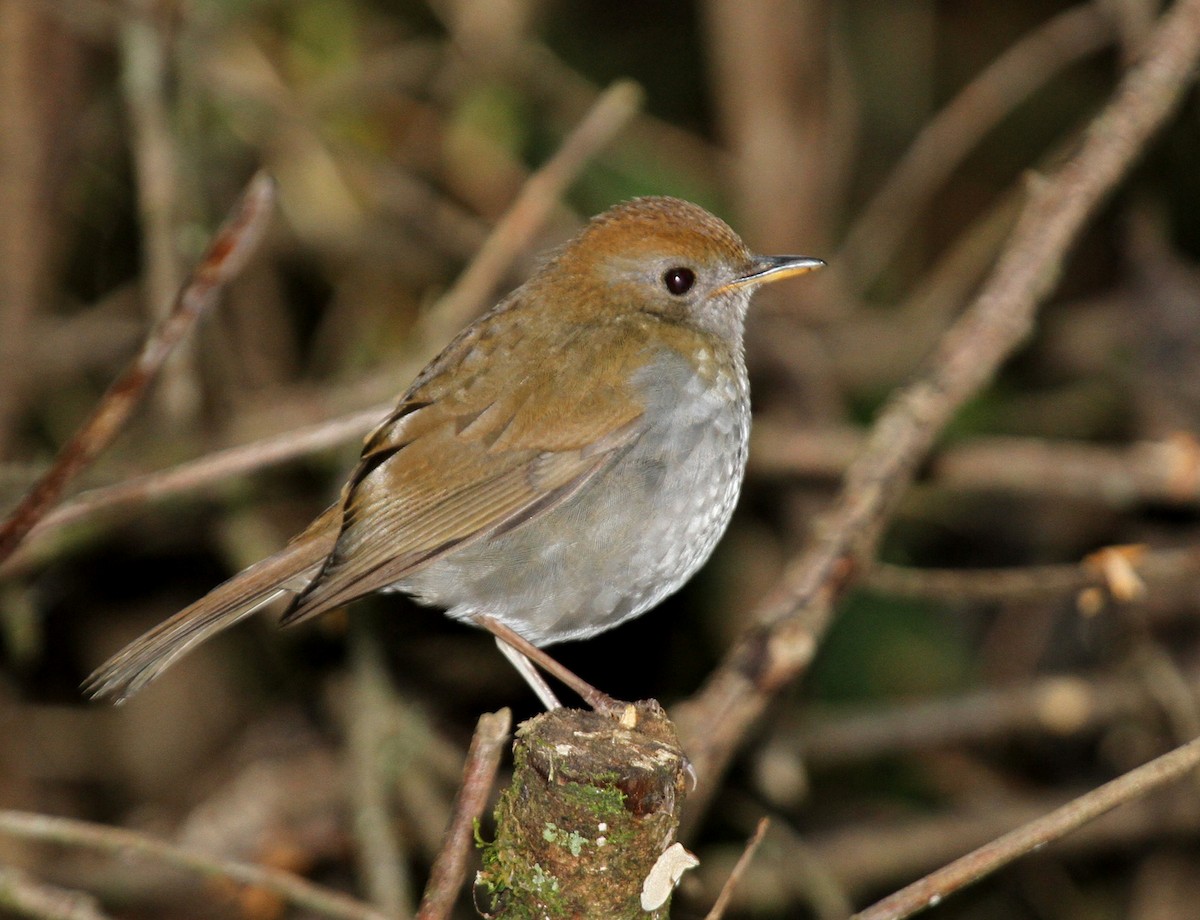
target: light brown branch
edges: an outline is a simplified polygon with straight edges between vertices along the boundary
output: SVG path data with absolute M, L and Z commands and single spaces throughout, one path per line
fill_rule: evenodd
M 1068 834 L 1088 822 L 1122 804 L 1142 797 L 1160 786 L 1178 780 L 1200 765 L 1200 738 L 1157 758 L 968 854 L 854 915 L 853 920 L 896 920 L 913 915 L 939 903 L 948 895 L 984 877 L 1016 859 Z
M 419 332 L 428 339 L 439 341 L 450 337 L 477 315 L 515 258 L 528 247 L 534 235 L 566 189 L 592 157 L 620 131 L 639 110 L 642 100 L 641 88 L 629 81 L 617 81 L 605 91 L 552 157 L 527 179 L 516 199 L 467 268 L 431 311 Z
M 30 535 L 37 536 L 88 518 L 101 511 L 177 496 L 238 476 L 260 471 L 305 456 L 342 445 L 366 434 L 392 409 L 390 402 L 262 439 L 212 453 L 167 469 L 82 493 L 48 515 Z
M 747 240 L 762 245 L 788 246 L 804 239 L 809 250 L 822 251 L 827 245 L 846 158 L 831 156 L 837 139 L 834 98 L 831 89 L 831 36 L 834 32 L 829 3 L 780 0 L 743 4 L 714 0 L 698 5 L 705 31 L 713 93 L 721 130 L 732 153 L 731 175 Z M 778 206 L 786 198 L 787 207 Z
M 1147 501 L 1184 505 L 1200 503 L 1200 446 L 1187 435 L 1156 441 L 1142 441 L 1121 447 L 1077 441 L 1011 437 L 980 437 L 941 449 L 926 467 L 926 480 L 946 489 L 999 491 L 1034 496 L 1087 499 L 1120 508 Z M 769 417 L 756 420 L 751 453 L 751 472 L 760 475 L 794 475 L 832 477 L 841 475 L 866 443 L 866 435 L 850 427 L 811 430 L 789 426 Z
M 165 319 L 172 309 L 172 298 L 179 287 L 183 267 L 176 246 L 180 180 L 177 147 L 171 129 L 167 89 L 170 77 L 163 15 L 168 9 L 149 0 L 124 0 L 125 15 L 120 26 L 121 83 L 130 129 L 130 142 L 134 163 L 144 268 L 142 288 L 146 315 L 155 323 Z M 197 409 L 197 401 L 189 391 L 186 366 L 176 358 L 162 372 L 158 393 L 171 415 L 187 414 Z
M 1113 42 L 1115 29 L 1099 3 L 1088 2 L 1060 13 L 1014 44 L 973 79 L 941 111 L 928 122 L 848 232 L 841 248 L 830 263 L 843 269 L 838 281 L 861 293 L 881 271 L 912 220 L 921 214 L 929 199 L 992 128 L 1063 69 Z
M 49 539 L 66 527 L 124 507 L 134 507 L 187 494 L 235 477 L 267 469 L 362 437 L 387 415 L 393 404 L 389 402 L 241 445 L 220 450 L 166 469 L 149 473 L 121 482 L 82 492 L 48 513 L 32 530 L 18 552 L 0 564 L 0 578 L 10 577 L 30 565 Z
M 55 79 L 64 80 L 66 68 L 48 79 L 46 53 L 57 32 L 42 11 L 21 3 L 0 4 L 0 109 L 4 114 L 4 129 L 0 134 L 0 212 L 5 216 L 0 231 L 0 452 L 7 454 L 28 382 L 33 326 L 45 288 L 51 230 L 54 223 L 48 211 L 49 194 L 48 118 L 61 104 L 48 85 Z
M 150 334 L 140 352 L 105 393 L 98 406 L 61 450 L 53 464 L 0 526 L 0 562 L 4 561 L 61 495 L 68 483 L 103 451 L 121 431 L 173 349 L 217 297 L 222 288 L 242 269 L 261 237 L 274 200 L 274 183 L 262 172 L 250 182 L 233 212 L 216 234 L 201 261 L 179 293 L 173 311 Z
M 878 758 L 939 747 L 997 742 L 1028 735 L 1060 737 L 1096 730 L 1122 720 L 1135 720 L 1142 724 L 1160 724 L 1163 712 L 1141 679 L 1109 677 L 1091 679 L 1065 674 L 1041 677 L 1031 683 L 995 689 L 984 689 L 947 698 L 935 698 L 889 705 L 817 707 L 806 712 L 801 724 L 787 718 L 774 727 L 773 745 L 784 756 L 803 760 L 815 769 L 833 769 Z M 1184 675 L 1189 692 L 1200 690 L 1200 673 Z
M 69 819 L 0 809 L 0 833 L 14 837 L 98 851 L 119 859 L 136 856 L 203 876 L 218 876 L 240 884 L 264 888 L 293 904 L 326 916 L 348 920 L 396 920 L 345 895 L 328 890 L 282 870 L 230 861 L 166 843 L 133 831 Z
M 960 805 L 917 814 L 905 809 L 887 814 L 875 813 L 873 820 L 841 822 L 830 828 L 806 827 L 802 837 L 777 820 L 770 835 L 777 843 L 760 850 L 733 902 L 745 914 L 781 914 L 780 903 L 806 906 L 814 915 L 831 920 L 846 920 L 852 911 L 835 892 L 839 889 L 862 900 L 919 876 L 1019 826 L 1040 819 L 1067 800 L 1087 791 L 1019 794 L 998 789 L 984 800 L 968 794 Z M 1191 783 L 1181 783 L 1160 789 L 1156 794 L 1129 802 L 1060 839 L 1053 848 L 1056 858 L 1138 853 L 1195 839 L 1200 823 L 1200 806 Z M 819 861 L 818 874 L 832 880 L 835 894 L 820 906 L 814 901 L 811 859 Z M 711 870 L 720 862 L 712 852 L 701 850 L 702 866 Z
M 78 892 L 51 887 L 34 881 L 18 870 L 0 865 L 0 909 L 7 909 L 14 916 L 37 918 L 41 920 L 108 920 L 108 915 L 100 910 L 91 896 Z
M 880 593 L 900 597 L 948 603 L 1018 602 L 1066 597 L 1088 589 L 1103 588 L 1107 592 L 1099 597 L 1112 596 L 1112 582 L 1093 556 L 1080 562 L 1001 569 L 924 569 L 877 563 L 863 577 L 863 586 Z M 1135 559 L 1129 562 L 1132 571 L 1149 595 L 1156 589 L 1192 582 L 1200 573 L 1200 550 L 1194 547 L 1176 548 L 1139 548 Z M 1122 601 L 1130 601 L 1132 597 L 1118 597 Z
M 389 915 L 412 914 L 414 899 L 402 842 L 396 834 L 389 809 L 388 776 L 381 768 L 386 749 L 386 722 L 391 693 L 381 652 L 369 619 L 360 617 L 352 620 L 351 645 L 353 688 L 350 709 L 348 713 L 349 735 L 348 752 L 351 765 L 351 793 L 354 831 L 359 845 L 358 863 L 364 887 L 371 902 Z
M 764 817 L 759 821 L 755 831 L 735 865 L 712 908 L 706 916 L 705 920 L 721 920 L 727 908 L 734 891 L 741 881 L 770 824 L 769 819 Z
M 511 728 L 511 710 L 504 708 L 495 713 L 485 714 L 480 717 L 465 761 L 462 780 L 442 848 L 434 862 L 416 920 L 441 920 L 449 916 L 467 873 L 475 823 L 485 808 Z

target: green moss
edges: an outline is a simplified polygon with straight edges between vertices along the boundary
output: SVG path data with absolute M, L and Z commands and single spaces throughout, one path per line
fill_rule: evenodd
M 504 827 L 516 828 L 520 825 L 509 816 L 507 825 L 503 812 L 509 809 L 514 798 L 519 795 L 518 787 L 514 785 L 501 797 L 496 809 L 496 817 L 500 832 L 495 841 L 484 841 L 479 830 L 479 821 L 475 822 L 475 843 L 481 852 L 482 871 L 476 881 L 487 892 L 492 912 L 499 912 L 503 909 L 506 920 L 525 920 L 523 915 L 516 912 L 524 898 L 508 901 L 508 892 L 533 892 L 550 916 L 567 915 L 567 905 L 562 893 L 559 879 L 537 862 L 530 864 L 520 859 L 514 848 L 514 841 L 503 832 Z M 587 841 L 581 835 L 564 832 L 548 822 L 542 836 L 549 830 L 552 835 L 545 838 L 570 848 L 573 855 L 577 855 Z
M 624 793 L 613 785 L 608 785 L 615 777 L 610 778 L 598 777 L 598 781 L 605 783 L 604 785 L 585 784 L 570 782 L 566 783 L 563 788 L 564 797 L 569 797 L 598 819 L 619 818 L 626 814 Z
M 517 871 L 520 861 L 504 858 L 499 847 L 486 845 L 483 852 L 483 872 L 478 876 L 477 883 L 486 890 L 491 912 L 497 913 L 503 910 L 506 920 L 526 920 L 526 915 L 516 912 L 524 902 L 524 897 L 511 902 L 507 896 L 510 891 L 535 893 L 541 905 L 535 916 L 565 916 L 570 912 L 558 879 L 536 862 L 529 866 L 522 872 Z

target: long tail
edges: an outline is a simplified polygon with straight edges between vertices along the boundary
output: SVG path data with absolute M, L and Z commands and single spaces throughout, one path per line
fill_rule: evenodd
M 159 676 L 164 670 L 194 647 L 252 614 L 262 606 L 285 594 L 301 590 L 332 551 L 338 535 L 334 508 L 326 512 L 281 551 L 251 566 L 214 589 L 208 594 L 135 640 L 107 661 L 88 678 L 83 690 L 91 696 L 112 698 L 117 704 L 124 701 Z

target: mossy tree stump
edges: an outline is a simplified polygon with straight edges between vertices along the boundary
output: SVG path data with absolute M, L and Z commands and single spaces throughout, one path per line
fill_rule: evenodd
M 687 763 L 670 722 L 656 701 L 632 703 L 620 720 L 593 712 L 559 709 L 534 718 L 519 727 L 514 746 L 514 777 L 496 807 L 496 841 L 486 847 L 476 895 L 484 916 L 517 920 L 525 918 L 665 918 L 670 899 L 648 911 L 642 908 L 642 885 L 662 854 L 674 841 L 687 782 Z

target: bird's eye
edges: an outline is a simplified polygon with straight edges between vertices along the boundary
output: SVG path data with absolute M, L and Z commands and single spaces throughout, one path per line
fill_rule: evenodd
M 663 282 L 668 291 L 674 296 L 681 296 L 691 289 L 695 281 L 695 274 L 691 269 L 684 267 L 674 267 L 667 270 L 663 276 Z

